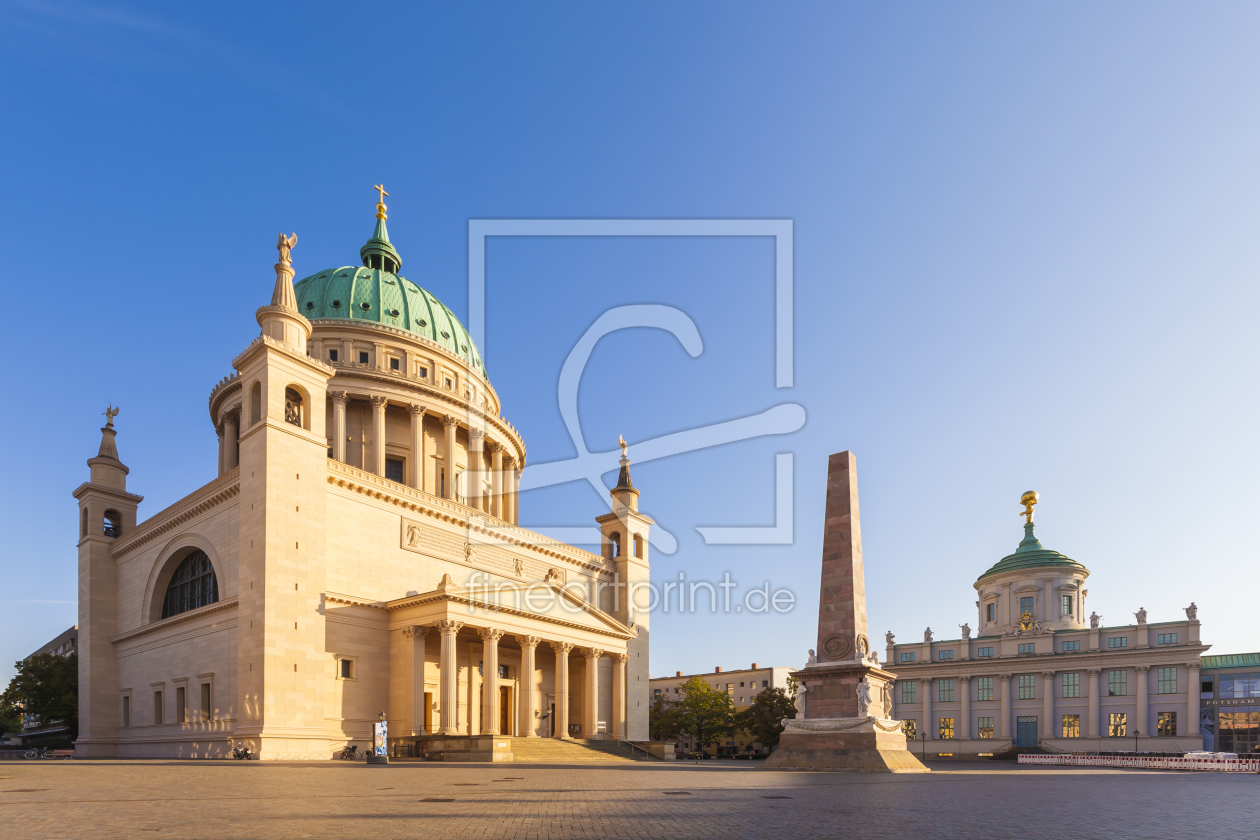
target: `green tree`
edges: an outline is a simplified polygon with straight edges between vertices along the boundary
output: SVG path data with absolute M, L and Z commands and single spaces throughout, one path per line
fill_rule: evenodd
M 691 736 L 701 750 L 717 739 L 733 732 L 735 727 L 735 715 L 733 702 L 726 693 L 715 689 L 700 677 L 693 677 L 679 687 L 680 699 L 673 703 L 670 711 L 677 733 Z
M 24 713 L 34 715 L 41 727 L 58 721 L 66 725 L 71 739 L 78 738 L 78 683 L 77 654 L 64 657 L 52 654 L 41 654 L 16 663 L 16 674 L 0 698 L 0 715 L 7 716 Z
M 680 735 L 675 704 L 663 693 L 655 696 L 649 710 L 649 736 L 655 740 L 663 740 Z
M 777 746 L 784 728 L 783 721 L 796 715 L 797 709 L 794 700 L 794 690 L 791 694 L 783 688 L 774 687 L 762 690 L 754 699 L 751 705 L 735 716 L 736 725 L 765 747 L 772 750 Z M 795 683 L 793 679 L 789 677 L 789 683 Z

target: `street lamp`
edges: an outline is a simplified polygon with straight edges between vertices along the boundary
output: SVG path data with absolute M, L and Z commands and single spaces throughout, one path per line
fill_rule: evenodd
M 1136 756 L 1138 749 L 1138 737 L 1140 734 L 1140 730 L 1135 729 L 1134 731 L 1135 743 L 1135 747 L 1134 751 Z

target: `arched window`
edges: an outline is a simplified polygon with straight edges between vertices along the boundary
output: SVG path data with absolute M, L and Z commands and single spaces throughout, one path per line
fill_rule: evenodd
M 621 536 L 619 532 L 613 532 L 610 536 L 610 558 L 616 558 L 621 556 Z
M 261 421 L 262 417 L 262 403 L 261 382 L 255 382 L 251 388 L 250 397 L 250 419 L 251 425 L 255 424 Z
M 164 619 L 219 601 L 216 575 L 207 554 L 200 550 L 195 550 L 180 563 L 175 571 L 167 588 L 161 616 Z
M 103 522 L 103 532 L 104 536 L 112 538 L 118 537 L 121 532 L 121 518 L 117 511 L 112 510 L 108 510 L 104 513 Z
M 285 388 L 285 421 L 289 423 L 300 427 L 303 425 L 302 414 L 303 407 L 301 394 L 293 388 Z
M 642 559 L 643 555 L 643 540 L 641 535 L 635 534 L 633 537 L 633 556 L 636 558 Z

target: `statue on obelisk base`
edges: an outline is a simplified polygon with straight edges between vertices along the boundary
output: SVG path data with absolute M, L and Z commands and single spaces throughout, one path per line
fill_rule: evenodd
M 868 639 L 855 457 L 847 450 L 829 457 L 816 660 L 792 675 L 799 681 L 801 695 L 809 699 L 795 719 L 786 719 L 777 750 L 762 765 L 767 768 L 867 772 L 929 772 L 910 750 L 900 721 L 888 719 L 892 684 L 897 676 L 879 666 Z

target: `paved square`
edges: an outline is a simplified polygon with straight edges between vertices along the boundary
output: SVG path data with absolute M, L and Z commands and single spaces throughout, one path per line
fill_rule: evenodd
M 1260 801 L 1260 775 L 1030 768 L 990 762 L 935 764 L 932 775 L 879 776 L 769 771 L 745 762 L 584 766 L 399 764 L 372 768 L 360 762 L 282 763 L 127 761 L 6 761 L 0 765 L 0 824 L 4 838 L 128 838 L 158 836 L 189 838 L 604 838 L 608 837 L 753 838 L 1072 838 L 1168 838 L 1202 836 L 1254 836 Z

